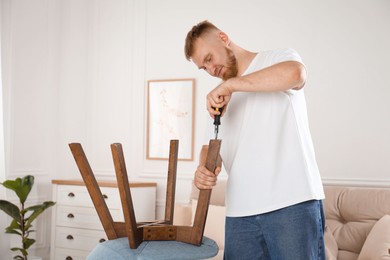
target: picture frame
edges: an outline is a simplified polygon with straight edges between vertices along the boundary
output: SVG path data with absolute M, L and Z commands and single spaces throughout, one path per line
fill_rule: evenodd
M 147 126 L 146 159 L 164 160 L 169 158 L 169 146 L 170 140 L 179 140 L 179 145 L 178 160 L 184 160 L 193 161 L 194 131 L 194 101 L 195 79 L 191 78 L 187 79 L 148 80 L 147 109 Z

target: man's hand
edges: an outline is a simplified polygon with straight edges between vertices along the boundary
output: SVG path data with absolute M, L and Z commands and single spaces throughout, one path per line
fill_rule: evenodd
M 203 145 L 200 153 L 199 164 L 199 165 L 195 173 L 194 179 L 194 183 L 197 188 L 200 189 L 211 189 L 216 185 L 218 176 L 221 171 L 222 164 L 222 160 L 220 156 L 218 157 L 217 162 L 217 166 L 214 173 L 210 171 L 205 167 L 206 159 L 208 151 L 208 145 Z
M 217 167 L 214 173 L 210 171 L 204 166 L 198 166 L 197 170 L 195 173 L 194 183 L 197 188 L 200 189 L 211 189 L 216 185 L 218 176 L 221 171 L 221 167 Z
M 213 118 L 221 112 L 216 111 L 215 108 L 219 108 L 224 107 L 221 116 L 223 116 L 227 109 L 227 106 L 231 98 L 232 92 L 233 92 L 231 88 L 230 83 L 231 80 L 227 80 L 215 88 L 210 92 L 209 93 L 206 98 L 207 100 L 207 109 L 209 112 L 211 117 Z

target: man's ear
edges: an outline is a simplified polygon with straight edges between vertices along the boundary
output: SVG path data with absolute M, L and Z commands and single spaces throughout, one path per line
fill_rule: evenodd
M 219 38 L 227 45 L 225 46 L 229 46 L 230 44 L 230 39 L 226 33 L 222 32 L 219 33 Z

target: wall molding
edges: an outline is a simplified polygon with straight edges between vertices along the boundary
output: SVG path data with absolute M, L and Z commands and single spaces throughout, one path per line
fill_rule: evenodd
M 324 177 L 326 178 L 322 178 L 323 184 L 326 185 L 346 186 L 367 187 L 386 187 L 390 188 L 390 180 L 382 179 L 363 179 L 355 178 L 351 179 L 343 178 L 328 178 Z
M 159 172 L 143 172 L 137 175 L 141 178 L 156 179 L 167 179 L 167 173 Z M 194 176 L 194 174 L 193 173 L 189 174 L 183 173 L 184 174 L 177 173 L 177 180 L 192 180 Z
M 14 170 L 10 170 L 10 174 L 7 175 L 8 180 L 9 179 L 14 178 L 23 177 L 27 175 L 40 176 L 49 176 L 48 171 L 49 170 L 37 169 L 16 169 L 18 170 L 12 169 Z

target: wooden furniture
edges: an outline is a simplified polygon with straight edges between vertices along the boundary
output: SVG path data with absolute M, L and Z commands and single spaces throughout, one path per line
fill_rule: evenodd
M 105 233 L 84 183 L 82 180 L 53 180 L 53 200 L 57 203 L 53 208 L 52 217 L 51 254 L 50 259 L 55 260 L 84 260 L 92 249 L 98 244 L 108 239 Z M 134 194 L 134 206 L 137 219 L 144 221 L 151 221 L 155 219 L 156 192 L 157 184 L 153 182 L 138 182 L 129 184 L 132 194 Z M 120 221 L 124 220 L 116 181 L 104 181 L 99 183 L 105 201 L 114 219 Z
M 95 178 L 81 145 L 78 143 L 73 143 L 69 145 L 84 181 L 87 187 L 105 231 L 108 239 L 112 240 L 122 237 L 128 237 L 130 248 L 135 249 L 145 240 L 152 241 L 156 240 L 179 241 L 195 245 L 201 245 L 207 214 L 211 194 L 211 190 L 201 190 L 199 194 L 198 202 L 193 226 L 173 226 L 175 193 L 178 147 L 178 140 L 172 140 L 171 139 L 168 172 L 165 217 L 164 220 L 151 222 L 137 222 L 135 215 L 131 192 L 128 186 L 128 178 L 121 144 L 112 144 L 111 147 L 124 215 L 125 222 L 114 222 Z M 214 172 L 220 157 L 219 154 L 221 140 L 210 140 L 208 152 L 206 160 L 206 168 Z

